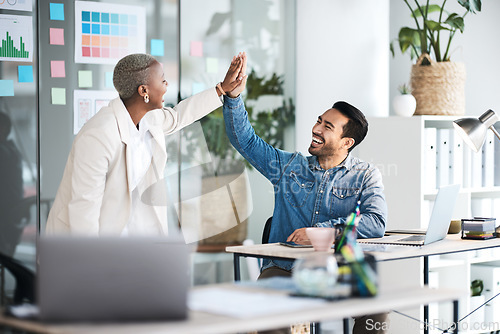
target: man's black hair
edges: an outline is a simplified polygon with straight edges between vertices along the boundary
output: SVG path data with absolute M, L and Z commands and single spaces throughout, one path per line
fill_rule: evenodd
M 354 138 L 355 142 L 353 146 L 349 148 L 349 152 L 362 141 L 365 137 L 368 131 L 368 123 L 364 115 L 360 110 L 348 103 L 343 101 L 339 101 L 334 103 L 332 107 L 337 110 L 342 114 L 349 119 L 348 123 L 343 127 L 343 132 L 342 137 Z

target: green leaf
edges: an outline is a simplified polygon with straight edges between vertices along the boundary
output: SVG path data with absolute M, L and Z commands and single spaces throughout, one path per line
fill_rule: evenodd
M 458 0 L 458 3 L 468 11 L 468 12 L 475 13 L 475 11 L 481 12 L 481 6 L 482 8 L 481 0 L 473 0 L 471 6 L 471 1 L 469 0 Z
M 392 41 L 390 44 L 390 51 L 393 58 L 395 55 L 394 47 Z
M 400 30 L 398 38 L 400 47 L 402 53 L 406 52 L 407 49 L 412 46 L 416 46 L 415 47 L 420 45 L 420 33 L 418 29 L 413 29 L 408 27 L 404 27 Z
M 426 19 L 425 24 L 429 30 L 434 32 L 436 31 L 447 30 L 451 30 L 438 22 L 436 21 L 431 20 L 427 20 Z
M 459 29 L 463 34 L 464 28 L 464 18 L 455 13 L 454 13 L 450 15 L 444 23 L 450 25 L 452 28 L 457 29 Z
M 438 12 L 442 9 L 441 8 L 439 5 L 432 4 L 434 5 L 425 6 L 421 6 L 422 10 L 425 14 L 426 11 L 427 13 Z M 417 8 L 412 12 L 412 16 L 416 18 L 422 16 L 420 10 Z

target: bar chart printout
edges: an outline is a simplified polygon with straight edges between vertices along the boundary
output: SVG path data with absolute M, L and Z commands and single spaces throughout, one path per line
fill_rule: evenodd
M 32 61 L 33 47 L 33 41 L 32 16 L 26 16 L 6 15 L 0 14 L 0 61 L 9 61 L 30 62 Z

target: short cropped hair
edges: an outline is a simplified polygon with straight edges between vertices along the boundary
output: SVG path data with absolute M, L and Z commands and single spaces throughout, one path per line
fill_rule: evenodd
M 366 136 L 368 129 L 368 123 L 364 115 L 360 110 L 348 103 L 343 101 L 338 101 L 331 107 L 337 110 L 342 114 L 349 119 L 349 120 L 345 126 L 344 124 L 342 138 L 346 137 L 355 139 L 355 142 L 353 146 L 349 148 L 349 152 L 356 146 L 361 143 Z
M 121 99 L 126 100 L 133 96 L 139 86 L 148 84 L 150 79 L 149 74 L 151 66 L 158 61 L 154 57 L 148 54 L 130 54 L 119 60 L 114 69 L 113 78 L 113 83 Z

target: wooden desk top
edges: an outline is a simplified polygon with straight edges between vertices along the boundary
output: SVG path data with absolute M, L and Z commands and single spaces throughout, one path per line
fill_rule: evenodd
M 189 311 L 189 319 L 183 321 L 128 323 L 94 324 L 90 323 L 70 324 L 46 324 L 33 321 L 21 320 L 0 315 L 0 324 L 32 332 L 47 333 L 67 333 L 76 334 L 91 333 L 96 334 L 161 333 L 189 333 L 193 334 L 202 333 L 214 333 L 219 334 L 251 331 L 283 327 L 287 326 L 292 323 L 312 321 L 316 322 L 389 311 L 393 309 L 403 309 L 433 302 L 440 302 L 457 300 L 465 295 L 466 291 L 443 289 L 433 289 L 416 287 L 411 289 L 384 291 L 374 298 L 355 298 L 332 302 L 326 302 L 319 305 L 298 310 L 250 318 L 237 318 L 202 312 Z M 252 287 L 247 287 L 230 284 L 219 284 L 200 287 L 194 289 L 220 288 L 239 291 L 251 289 L 255 292 L 264 292 L 268 294 L 284 294 L 284 292 Z
M 373 249 L 377 249 L 377 251 L 370 251 L 375 257 L 377 261 L 386 261 L 420 257 L 424 256 L 437 255 L 483 249 L 495 247 L 500 247 L 500 238 L 496 238 L 487 240 L 475 240 L 461 239 L 459 234 L 449 235 L 443 240 L 427 245 L 421 247 L 388 245 L 374 245 Z M 259 257 L 276 257 L 292 259 L 298 259 L 306 257 L 314 253 L 313 248 L 293 248 L 280 245 L 276 243 L 266 244 L 244 246 L 232 246 L 226 247 L 226 252 Z M 371 239 L 362 239 L 367 241 Z M 333 249 L 329 252 L 333 253 Z

